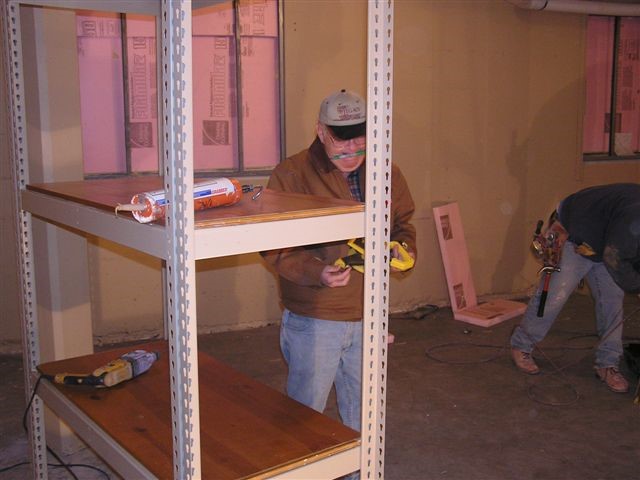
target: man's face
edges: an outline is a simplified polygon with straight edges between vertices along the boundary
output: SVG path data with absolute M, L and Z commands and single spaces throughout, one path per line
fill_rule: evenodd
M 323 144 L 327 155 L 333 164 L 343 173 L 350 173 L 358 169 L 362 164 L 365 158 L 366 140 L 365 136 L 358 137 L 347 140 L 336 139 L 328 126 L 318 123 L 317 129 L 318 137 Z

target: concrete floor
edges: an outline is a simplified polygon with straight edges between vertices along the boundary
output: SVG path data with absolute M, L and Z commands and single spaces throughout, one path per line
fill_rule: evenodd
M 509 336 L 518 319 L 511 320 L 490 328 L 483 328 L 452 320 L 451 310 L 443 309 L 422 318 L 392 318 L 390 324 L 396 340 L 389 350 L 387 401 L 385 476 L 388 480 L 433 479 L 467 480 L 496 479 L 542 480 L 573 479 L 590 480 L 611 479 L 622 480 L 639 478 L 640 442 L 640 405 L 633 402 L 637 381 L 624 361 L 622 367 L 633 388 L 626 394 L 613 394 L 595 378 L 592 367 L 595 338 L 592 300 L 587 296 L 575 293 L 541 346 L 545 353 L 535 355 L 544 373 L 534 377 L 522 375 L 512 365 L 506 348 Z M 207 335 L 199 339 L 200 348 L 242 371 L 277 389 L 283 390 L 287 370 L 279 351 L 277 325 L 254 330 Z M 21 426 L 24 398 L 20 357 L 0 357 L 1 401 L 3 409 L 0 419 L 0 468 L 26 459 L 26 441 Z M 640 299 L 628 295 L 625 304 L 626 318 L 624 332 L 625 341 L 640 342 Z M 64 458 L 69 461 L 99 465 L 116 478 L 88 449 Z M 23 466 L 0 474 L 1 479 L 23 479 L 29 467 Z M 82 479 L 107 478 L 98 472 L 77 468 L 76 475 Z M 50 478 L 72 478 L 60 469 L 50 469 Z M 326 415 L 337 416 L 333 395 Z

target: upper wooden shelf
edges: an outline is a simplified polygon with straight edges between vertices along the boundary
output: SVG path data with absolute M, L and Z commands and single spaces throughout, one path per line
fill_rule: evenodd
M 221 207 L 195 212 L 195 228 L 215 227 L 246 223 L 250 223 L 348 213 L 362 212 L 364 208 L 363 203 L 326 197 L 281 192 L 265 189 L 256 200 L 252 200 L 252 193 L 244 194 L 242 199 L 234 205 Z M 111 179 L 31 184 L 27 185 L 27 189 L 114 213 L 117 205 L 129 203 L 132 197 L 138 193 L 163 189 L 163 179 L 158 176 L 142 176 Z M 123 212 L 118 215 L 132 217 L 129 213 Z M 158 221 L 159 225 L 164 221 Z
M 196 259 L 221 256 L 360 237 L 364 235 L 364 204 L 359 202 L 307 195 L 278 192 L 266 189 L 256 200 L 252 200 L 252 193 L 245 194 L 238 204 L 195 212 L 195 239 Z M 135 194 L 164 188 L 162 178 L 157 176 L 31 184 L 22 193 L 22 208 L 40 218 L 114 241 L 162 258 L 166 258 L 166 236 L 162 222 L 151 224 L 140 224 L 128 213 L 115 214 L 115 206 L 129 202 Z
M 198 355 L 199 375 L 202 478 L 214 479 L 265 478 L 351 450 L 356 460 L 360 433 L 295 401 L 283 394 L 234 370 L 204 353 Z M 160 358 L 149 371 L 140 376 L 111 388 L 56 385 L 42 382 L 43 396 L 58 395 L 77 409 L 75 416 L 67 414 L 64 418 L 72 423 L 80 419 L 88 421 L 131 455 L 133 460 L 149 471 L 153 477 L 173 478 L 172 459 L 173 455 L 169 359 L 168 346 L 164 340 L 134 347 L 150 351 L 160 351 Z M 42 373 L 52 375 L 64 372 L 90 372 L 129 351 L 132 346 L 90 355 L 42 364 L 37 369 Z M 48 402 L 56 410 L 56 401 Z M 124 473 L 133 474 L 126 466 Z

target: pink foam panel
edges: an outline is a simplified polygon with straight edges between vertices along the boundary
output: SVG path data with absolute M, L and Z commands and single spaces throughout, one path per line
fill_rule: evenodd
M 205 37 L 193 38 L 193 69 L 194 161 L 195 170 L 228 169 L 237 168 L 237 148 L 236 93 L 234 86 L 234 49 L 232 37 Z
M 233 22 L 234 16 L 232 1 L 226 1 L 221 3 L 211 6 L 194 10 L 192 14 L 192 36 L 234 36 Z
M 586 103 L 583 130 L 583 152 L 588 153 L 604 153 L 608 151 L 609 135 L 605 130 L 606 116 L 610 111 L 611 91 L 612 50 L 614 37 L 614 30 L 613 17 L 603 17 L 589 16 L 587 20 L 586 51 Z
M 468 257 L 468 252 L 464 235 L 458 204 L 456 202 L 433 208 L 434 215 L 443 264 L 445 271 L 452 309 L 454 312 L 477 305 L 477 299 Z
M 84 12 L 76 16 L 80 97 L 83 161 L 85 174 L 116 173 L 126 171 L 126 162 L 124 119 L 122 51 L 121 45 L 119 17 L 115 14 Z
M 133 172 L 157 172 L 159 168 L 158 139 L 158 124 L 157 75 L 156 66 L 157 58 L 155 32 L 155 18 L 135 15 L 127 17 L 127 49 L 129 104 L 129 121 L 128 125 L 131 168 Z
M 239 12 L 240 22 L 240 31 L 242 36 L 261 36 L 278 37 L 278 9 L 277 0 L 241 0 Z
M 278 89 L 278 38 L 260 37 L 243 37 L 241 41 L 242 53 L 243 121 L 243 155 L 245 169 L 274 167 L 279 162 L 280 156 L 279 94 Z
M 617 129 L 617 136 L 623 135 L 618 142 L 619 153 L 629 155 L 640 151 L 640 18 L 634 17 L 626 17 L 621 19 L 618 66 L 617 89 L 617 103 L 616 110 L 620 115 L 620 124 Z
M 488 327 L 522 314 L 526 308 L 525 304 L 508 300 L 498 299 L 478 304 L 470 267 L 465 239 L 458 206 L 456 202 L 433 208 L 438 237 L 454 319 L 480 326 Z
M 156 37 L 156 28 L 155 17 L 151 16 L 134 14 L 126 14 L 127 35 L 131 37 Z

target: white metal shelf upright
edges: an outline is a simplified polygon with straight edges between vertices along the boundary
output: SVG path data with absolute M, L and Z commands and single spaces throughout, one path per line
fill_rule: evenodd
M 168 199 L 172 207 L 167 211 L 165 232 L 167 237 L 166 290 L 171 391 L 174 478 L 182 479 L 201 478 L 197 344 L 197 330 L 195 284 L 195 240 L 193 193 L 193 150 L 191 1 L 163 0 L 161 14 L 162 48 L 162 93 L 164 181 Z
M 365 250 L 367 254 L 365 261 L 363 337 L 362 410 L 361 445 L 361 479 L 383 479 L 384 474 L 387 357 L 389 278 L 389 258 L 392 149 L 393 33 L 393 0 L 370 0 L 368 12 L 367 95 L 367 164 L 365 230 Z
M 2 3 L 7 47 L 6 64 L 10 95 L 9 105 L 11 110 L 13 171 L 15 183 L 16 205 L 21 205 L 20 194 L 28 183 L 28 166 L 20 21 L 20 4 L 75 8 L 92 8 L 117 11 L 134 10 L 138 13 L 159 13 L 162 26 L 162 51 L 164 142 L 163 151 L 165 186 L 173 207 L 167 219 L 166 235 L 168 332 L 170 351 L 172 417 L 174 452 L 174 474 L 176 478 L 201 478 L 199 424 L 192 420 L 199 418 L 199 402 L 197 374 L 197 334 L 195 312 L 195 259 L 193 203 L 191 69 L 191 2 L 182 0 L 123 2 L 88 1 L 11 0 Z M 18 232 L 21 258 L 23 341 L 26 392 L 31 392 L 34 387 L 35 370 L 40 361 L 33 264 L 31 215 L 19 207 L 18 220 Z M 46 478 L 46 444 L 41 399 L 35 395 L 29 419 L 34 475 L 38 478 Z
M 12 175 L 14 182 L 15 205 L 18 206 L 17 219 L 17 239 L 20 257 L 20 290 L 23 298 L 20 307 L 23 329 L 22 340 L 26 396 L 28 402 L 35 383 L 33 374 L 40 360 L 34 266 L 33 244 L 31 222 L 31 215 L 20 207 L 20 191 L 24 189 L 28 182 L 27 128 L 25 114 L 25 99 L 23 79 L 22 50 L 19 4 L 12 2 L 1 2 L 0 13 L 4 22 L 5 64 L 9 96 L 8 102 L 12 134 L 11 147 Z M 39 396 L 34 396 L 28 418 L 28 428 L 30 435 L 30 446 L 34 478 L 42 479 L 47 477 L 47 458 L 44 421 L 44 405 Z
M 167 304 L 171 386 L 174 477 L 182 479 L 201 478 L 195 284 L 195 259 L 247 252 L 250 245 L 237 245 L 238 252 L 229 251 L 213 252 L 211 245 L 218 244 L 215 229 L 197 234 L 194 228 L 193 197 L 193 128 L 192 123 L 191 0 L 10 0 L 1 3 L 5 20 L 7 75 L 10 94 L 11 122 L 13 133 L 12 147 L 21 260 L 23 335 L 27 396 L 34 388 L 36 367 L 40 362 L 37 324 L 30 214 L 21 203 L 27 196 L 20 196 L 29 182 L 20 27 L 20 4 L 142 13 L 159 15 L 161 24 L 163 171 L 165 185 L 172 207 L 164 230 L 165 250 L 157 231 L 154 253 L 167 260 Z M 368 103 L 367 186 L 365 215 L 366 261 L 364 306 L 363 399 L 360 463 L 362 479 L 379 479 L 384 477 L 384 444 L 388 317 L 388 254 L 390 205 L 393 24 L 393 0 L 368 0 Z M 46 478 L 46 443 L 44 433 L 42 400 L 36 394 L 29 418 L 30 440 L 35 478 Z M 234 230 L 220 231 L 222 238 L 229 238 Z M 213 4 L 217 0 L 201 0 L 198 5 Z M 346 216 L 336 220 L 343 223 L 352 217 Z M 200 250 L 196 252 L 197 238 Z

